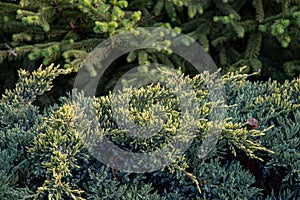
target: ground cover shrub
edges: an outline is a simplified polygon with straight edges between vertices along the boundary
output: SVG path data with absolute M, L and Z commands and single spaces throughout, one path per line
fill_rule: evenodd
M 137 124 L 156 122 L 148 117 L 152 106 L 159 104 L 166 108 L 167 117 L 162 130 L 155 137 L 148 139 L 133 139 L 120 129 L 113 119 L 111 107 L 112 99 L 110 94 L 93 98 L 87 100 L 82 93 L 75 92 L 60 98 L 60 102 L 46 108 L 38 107 L 35 103 L 37 96 L 51 89 L 55 77 L 69 73 L 72 70 L 64 69 L 51 65 L 47 67 L 42 66 L 31 73 L 25 70 L 18 70 L 19 78 L 14 89 L 7 89 L 0 100 L 0 199 L 262 199 L 266 198 L 299 199 L 299 136 L 300 132 L 299 87 L 299 78 L 281 84 L 275 81 L 261 82 L 249 82 L 247 74 L 229 73 L 221 77 L 226 93 L 227 117 L 221 124 L 221 134 L 217 143 L 207 156 L 201 157 L 199 151 L 203 141 L 207 135 L 209 124 L 209 114 L 214 111 L 212 107 L 217 103 L 210 100 L 206 79 L 214 75 L 199 75 L 192 78 L 184 77 L 193 87 L 197 95 L 196 108 L 201 120 L 197 121 L 197 129 L 193 131 L 194 139 L 185 153 L 173 159 L 171 164 L 160 170 L 144 173 L 128 173 L 112 169 L 95 158 L 90 149 L 82 140 L 82 136 L 95 139 L 95 145 L 105 135 L 117 145 L 129 151 L 144 152 L 155 150 L 168 143 L 173 135 L 180 127 L 180 111 L 178 100 L 163 87 L 159 85 L 150 85 L 130 91 L 134 94 L 130 105 L 132 117 Z M 97 115 L 96 122 L 81 112 L 77 112 L 80 107 L 79 102 L 97 109 L 88 111 Z M 258 127 L 249 125 L 248 118 L 255 118 L 258 122 Z

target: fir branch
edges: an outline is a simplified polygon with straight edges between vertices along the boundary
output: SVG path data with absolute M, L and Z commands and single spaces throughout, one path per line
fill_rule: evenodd
M 258 58 L 257 57 L 259 54 L 261 48 L 262 38 L 262 33 L 255 33 L 251 34 L 248 41 L 248 45 L 246 49 L 245 55 L 245 59 L 249 59 L 250 61 L 254 58 Z
M 264 19 L 264 11 L 263 4 L 262 0 L 253 0 L 252 4 L 253 6 L 256 10 L 256 18 L 259 23 L 261 23 Z

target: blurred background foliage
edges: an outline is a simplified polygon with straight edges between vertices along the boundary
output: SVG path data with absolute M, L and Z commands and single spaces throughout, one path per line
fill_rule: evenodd
M 31 71 L 42 63 L 46 65 L 52 63 L 59 64 L 66 68 L 72 68 L 74 73 L 57 79 L 53 90 L 42 97 L 40 103 L 48 105 L 71 88 L 76 74 L 82 62 L 93 49 L 104 40 L 113 35 L 125 30 L 129 30 L 135 27 L 145 27 L 162 26 L 174 29 L 190 36 L 200 43 L 213 59 L 222 72 L 237 71 L 242 66 L 246 66 L 244 73 L 259 72 L 261 73 L 252 79 L 265 81 L 271 78 L 282 82 L 287 79 L 292 79 L 299 76 L 300 66 L 300 0 L 243 0 L 239 1 L 227 0 L 122 0 L 47 0 L 43 1 L 31 0 L 12 1 L 8 0 L 0 0 L 0 24 L 1 28 L 0 35 L 0 93 L 3 93 L 5 88 L 12 88 L 16 80 L 18 69 L 22 68 Z M 185 62 L 172 54 L 165 52 L 155 52 L 148 50 L 138 50 L 122 57 L 112 64 L 110 68 L 102 79 L 101 89 L 105 94 L 116 81 L 110 79 L 117 79 L 127 70 L 138 64 L 157 62 L 170 66 L 179 67 L 190 72 Z M 95 72 L 90 70 L 91 76 L 95 76 Z

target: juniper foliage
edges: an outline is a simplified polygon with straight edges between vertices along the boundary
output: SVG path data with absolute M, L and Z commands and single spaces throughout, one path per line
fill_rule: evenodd
M 111 113 L 111 97 L 107 96 L 96 97 L 87 102 L 81 93 L 75 93 L 75 98 L 85 103 L 92 103 L 100 123 L 99 129 L 85 129 L 93 126 L 95 122 L 75 112 L 80 105 L 72 102 L 71 96 L 62 97 L 60 103 L 43 109 L 34 105 L 37 96 L 50 89 L 54 77 L 71 72 L 51 65 L 39 69 L 30 73 L 24 70 L 19 70 L 19 79 L 14 89 L 7 89 L 0 102 L 0 135 L 1 139 L 0 152 L 1 165 L 0 188 L 0 199 L 141 199 L 241 199 L 284 198 L 297 199 L 299 195 L 299 121 L 300 117 L 299 104 L 299 79 L 280 84 L 271 80 L 265 83 L 246 81 L 247 75 L 230 73 L 222 77 L 226 92 L 229 118 L 225 120 L 218 143 L 206 157 L 196 156 L 208 131 L 208 114 L 213 111 L 203 75 L 192 78 L 185 77 L 193 87 L 196 92 L 201 119 L 195 132 L 195 138 L 186 152 L 161 170 L 141 174 L 127 173 L 112 169 L 97 160 L 82 140 L 82 135 L 87 134 L 101 140 L 103 133 L 118 145 L 128 150 L 143 152 L 160 148 L 150 140 L 144 140 L 127 137 L 113 120 Z M 168 94 L 168 90 L 157 85 L 132 90 L 136 96 L 130 105 L 132 116 L 137 124 L 154 123 L 151 119 L 140 117 L 148 115 L 157 98 L 162 99 L 162 104 L 168 108 L 170 123 L 164 125 L 165 134 L 160 132 L 154 140 L 161 145 L 166 144 L 173 131 L 178 129 L 178 101 Z M 257 130 L 248 130 L 246 121 L 247 117 L 255 117 L 260 124 Z M 137 108 L 141 109 L 138 116 L 133 113 Z M 82 123 L 78 124 L 78 118 Z

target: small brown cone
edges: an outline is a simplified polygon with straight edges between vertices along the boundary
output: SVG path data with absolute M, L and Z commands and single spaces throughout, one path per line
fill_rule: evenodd
M 248 130 L 257 129 L 258 127 L 258 121 L 254 118 L 248 118 L 247 121 L 247 126 Z

